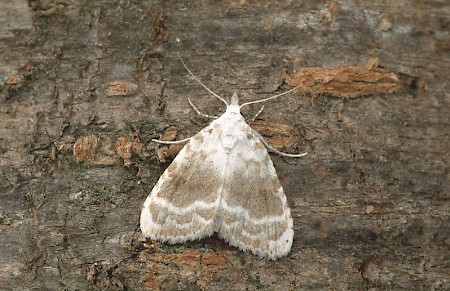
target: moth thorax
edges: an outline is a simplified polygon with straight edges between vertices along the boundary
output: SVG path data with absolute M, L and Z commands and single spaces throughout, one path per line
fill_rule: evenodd
M 228 154 L 233 147 L 234 147 L 237 142 L 237 136 L 230 133 L 227 133 L 221 136 L 221 142 L 224 147 L 226 153 Z

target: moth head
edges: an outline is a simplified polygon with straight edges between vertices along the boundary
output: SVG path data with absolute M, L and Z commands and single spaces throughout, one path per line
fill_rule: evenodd
M 237 94 L 236 92 L 234 93 L 233 94 L 231 98 L 230 105 L 233 105 L 238 106 L 239 104 L 239 99 Z
M 234 115 L 235 114 L 241 116 L 240 112 L 239 99 L 237 93 L 234 93 L 231 98 L 230 103 L 227 108 L 227 112 L 228 112 Z

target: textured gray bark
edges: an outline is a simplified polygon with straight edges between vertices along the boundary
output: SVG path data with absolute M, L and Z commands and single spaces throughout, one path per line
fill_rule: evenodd
M 50 289 L 61 290 L 162 288 L 166 289 L 249 290 L 262 289 L 399 290 L 449 290 L 449 137 L 450 95 L 449 74 L 450 4 L 446 1 L 365 1 L 363 5 L 349 1 L 265 1 L 224 3 L 215 1 L 19 1 L 0 1 L 0 74 L 2 82 L 0 96 L 0 286 L 4 289 Z M 346 100 L 330 96 L 312 96 L 293 94 L 268 103 L 259 118 L 267 124 L 285 124 L 295 129 L 295 140 L 288 150 L 292 152 L 310 152 L 306 158 L 291 160 L 271 155 L 293 212 L 295 232 L 294 247 L 288 257 L 275 261 L 263 260 L 229 246 L 217 237 L 175 246 L 145 243 L 139 232 L 140 206 L 167 165 L 157 160 L 157 145 L 149 141 L 160 136 L 171 126 L 177 127 L 177 139 L 191 136 L 209 122 L 196 115 L 186 102 L 189 96 L 204 113 L 220 114 L 224 107 L 190 78 L 177 57 L 177 51 L 200 79 L 219 95 L 229 98 L 236 90 L 245 101 L 266 97 L 291 88 L 283 82 L 284 73 L 305 67 L 328 67 L 364 63 L 372 57 L 379 57 L 381 65 L 401 76 L 403 89 L 397 93 L 372 95 Z M 95 151 L 87 154 L 83 142 L 88 136 Z M 244 110 L 249 119 L 260 109 L 256 106 Z

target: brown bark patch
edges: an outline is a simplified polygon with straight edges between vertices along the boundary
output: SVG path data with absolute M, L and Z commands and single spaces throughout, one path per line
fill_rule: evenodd
M 315 67 L 305 68 L 291 75 L 286 77 L 287 84 L 298 88 L 298 92 L 302 93 L 319 94 L 325 94 L 337 97 L 346 98 L 353 98 L 368 95 L 391 93 L 395 92 L 401 88 L 400 81 L 396 74 L 384 68 L 380 67 L 378 58 L 373 58 L 366 63 L 353 66 L 342 66 L 331 68 L 323 68 Z

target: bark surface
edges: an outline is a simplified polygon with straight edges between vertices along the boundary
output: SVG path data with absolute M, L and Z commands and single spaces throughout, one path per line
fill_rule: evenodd
M 370 290 L 449 290 L 450 244 L 449 224 L 450 48 L 450 5 L 448 1 L 365 1 L 363 5 L 345 0 L 333 2 L 317 1 L 34 1 L 0 1 L 0 286 L 7 290 L 95 290 L 178 289 L 201 290 Z M 352 77 L 342 67 L 355 68 L 378 58 L 377 68 L 388 71 L 392 79 L 369 78 L 378 88 L 364 87 L 364 94 L 337 92 L 347 86 L 333 86 L 300 94 L 291 94 L 269 102 L 253 124 L 277 150 L 310 153 L 300 160 L 271 155 L 293 214 L 295 234 L 291 255 L 276 261 L 264 260 L 237 250 L 216 237 L 174 246 L 142 240 L 139 225 L 140 206 L 179 148 L 163 148 L 149 140 L 153 138 L 181 139 L 194 135 L 210 121 L 197 115 L 187 103 L 187 97 L 205 114 L 220 115 L 225 107 L 190 77 L 177 56 L 178 51 L 192 71 L 212 90 L 227 99 L 236 91 L 242 102 L 264 98 L 292 88 L 287 78 L 308 67 L 309 82 L 331 78 L 358 88 L 364 80 Z M 394 80 L 398 77 L 398 89 L 383 91 L 377 84 Z M 257 105 L 246 107 L 243 113 L 249 121 L 261 108 Z

